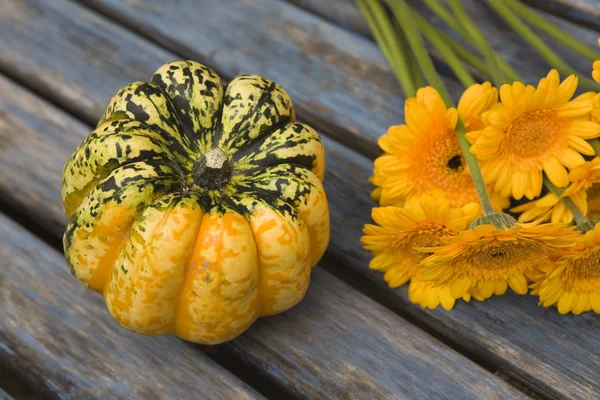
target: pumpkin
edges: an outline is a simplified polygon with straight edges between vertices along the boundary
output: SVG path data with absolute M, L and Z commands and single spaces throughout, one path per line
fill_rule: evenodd
M 295 122 L 294 108 L 287 92 L 271 80 L 252 75 L 237 76 L 224 90 L 222 81 L 214 71 L 194 61 L 177 61 L 161 66 L 149 82 L 135 82 L 123 88 L 112 98 L 96 128 L 71 155 L 63 170 L 62 199 L 68 222 L 63 242 L 67 263 L 74 276 L 90 288 L 103 294 L 108 310 L 123 327 L 147 335 L 173 334 L 190 341 L 208 344 L 225 342 L 244 332 L 258 317 L 276 314 L 291 308 L 303 298 L 309 284 L 311 269 L 323 255 L 329 240 L 329 213 L 322 182 L 325 166 L 323 146 L 317 133 L 307 125 Z

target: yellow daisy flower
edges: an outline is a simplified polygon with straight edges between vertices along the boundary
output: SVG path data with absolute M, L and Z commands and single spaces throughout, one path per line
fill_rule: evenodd
M 600 137 L 600 125 L 589 120 L 592 103 L 591 97 L 586 95 L 571 99 L 577 87 L 577 77 L 572 75 L 560 83 L 558 72 L 553 69 L 546 77 L 540 80 L 537 88 L 517 82 L 511 85 L 503 85 L 500 91 L 501 103 L 482 115 L 485 129 L 467 133 L 467 138 L 472 143 L 471 152 L 479 159 L 486 182 L 494 182 L 494 188 L 503 196 L 512 196 L 518 199 L 525 197 L 532 199 L 540 195 L 542 187 L 542 174 L 544 171 L 552 183 L 559 187 L 565 187 L 568 183 L 568 174 L 566 168 L 573 169 L 586 162 L 581 154 L 594 155 L 594 150 L 585 140 Z
M 593 63 L 593 69 L 592 76 L 594 80 L 598 83 L 600 83 L 600 60 L 598 60 Z M 598 44 L 600 47 L 600 39 L 598 39 Z
M 593 107 L 591 113 L 591 119 L 595 122 L 600 123 L 600 93 L 593 97 Z M 592 76 L 594 80 L 598 83 L 600 83 L 600 60 L 598 60 L 593 63 L 593 69 Z M 600 40 L 599 38 L 598 43 L 600 47 Z
M 422 308 L 434 309 L 441 305 L 445 310 L 450 311 L 454 306 L 457 300 L 451 295 L 450 285 L 442 285 L 434 286 L 432 282 L 425 281 L 417 275 L 411 279 L 408 290 L 409 301 L 414 304 L 419 304 Z M 469 302 L 471 298 L 471 294 L 467 293 L 462 298 L 465 302 Z
M 440 239 L 446 245 L 431 249 L 424 249 L 435 253 L 422 261 L 424 269 L 421 275 L 423 279 L 434 282 L 434 285 L 449 285 L 453 298 L 459 298 L 469 293 L 478 300 L 484 300 L 494 295 L 503 295 L 509 286 L 517 293 L 522 295 L 527 293 L 528 283 L 528 275 L 541 269 L 548 268 L 554 263 L 549 256 L 555 248 L 572 245 L 573 228 L 566 228 L 560 224 L 543 224 L 536 223 L 516 225 L 506 229 L 499 229 L 490 224 L 483 224 L 462 232 L 455 236 Z
M 460 207 L 479 200 L 455 134 L 458 113 L 455 108 L 446 108 L 443 100 L 436 90 L 428 86 L 418 90 L 415 98 L 409 98 L 405 105 L 405 113 L 406 125 L 393 126 L 380 138 L 379 143 L 385 154 L 376 159 L 372 183 L 379 188 L 371 194 L 383 205 L 402 205 L 407 200 L 418 197 L 424 193 L 438 189 L 444 190 L 451 207 Z M 460 116 L 470 126 L 479 126 L 481 114 L 494 104 L 497 98 L 497 91 L 489 83 L 470 87 L 463 96 L 459 105 Z M 508 201 L 497 196 L 493 199 L 495 208 L 507 207 Z
M 572 213 L 557 196 L 552 193 L 549 193 L 536 200 L 522 204 L 511 209 L 511 213 L 519 214 L 518 221 L 522 223 L 530 222 L 542 218 L 545 220 L 549 219 L 553 223 L 563 223 L 570 224 L 575 219 Z M 573 193 L 570 197 L 581 212 L 585 214 L 587 211 L 587 203 L 585 190 L 581 190 Z
M 575 200 L 579 193 L 583 193 L 585 200 L 585 206 L 579 208 L 589 219 L 600 219 L 600 157 L 596 157 L 570 172 L 569 178 L 572 183 L 564 192 L 564 196 L 568 196 Z
M 563 196 L 567 196 L 571 198 L 580 211 L 589 218 L 594 219 L 600 219 L 600 157 L 597 157 L 570 171 L 569 176 L 570 186 L 565 189 Z M 539 199 L 513 208 L 510 212 L 517 213 L 523 213 L 519 215 L 519 222 L 529 222 L 548 215 L 552 223 L 571 223 L 574 218 L 572 213 L 556 195 L 549 193 Z
M 592 100 L 592 109 L 590 114 L 592 122 L 600 123 L 600 93 L 595 95 L 594 96 Z
M 490 82 L 483 82 L 485 83 L 472 85 L 462 94 L 457 107 L 458 113 L 467 131 L 468 132 L 482 129 L 485 127 L 481 119 L 482 114 L 490 109 L 498 103 L 498 92 L 496 88 L 492 86 Z
M 600 313 L 600 224 L 596 224 L 593 230 L 581 235 L 576 247 L 558 260 L 553 268 L 535 278 L 536 282 L 532 286 L 532 293 L 540 296 L 540 305 L 547 307 L 556 305 L 560 314 L 571 312 L 576 315 L 592 310 L 596 313 Z
M 372 252 L 374 257 L 369 264 L 370 268 L 384 272 L 384 278 L 391 288 L 402 286 L 412 279 L 409 294 L 410 301 L 432 309 L 441 304 L 445 309 L 451 309 L 456 301 L 451 295 L 448 288 L 441 285 L 435 288 L 429 283 L 422 282 L 419 277 L 422 267 L 418 264 L 427 256 L 414 247 L 435 246 L 441 244 L 440 239 L 447 236 L 452 236 L 467 228 L 480 212 L 477 203 L 471 203 L 461 208 L 452 208 L 441 190 L 421 195 L 418 201 L 412 201 L 403 207 L 381 207 L 372 209 L 372 217 L 377 225 L 369 224 L 365 225 L 361 241 L 366 249 Z

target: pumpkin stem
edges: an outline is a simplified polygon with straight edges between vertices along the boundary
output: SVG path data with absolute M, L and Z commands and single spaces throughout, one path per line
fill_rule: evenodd
M 194 179 L 197 184 L 208 189 L 217 189 L 227 183 L 231 175 L 231 168 L 228 156 L 219 148 L 215 148 L 204 154 L 194 168 Z

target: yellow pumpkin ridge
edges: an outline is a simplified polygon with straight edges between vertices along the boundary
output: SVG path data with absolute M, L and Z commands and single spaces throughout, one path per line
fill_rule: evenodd
M 149 82 L 134 82 L 119 90 L 110 101 L 100 122 L 67 161 L 63 170 L 62 193 L 63 207 L 70 220 L 64 236 L 64 248 L 68 265 L 75 277 L 90 288 L 103 293 L 108 310 L 119 324 L 130 330 L 147 335 L 173 334 L 196 343 L 215 344 L 230 340 L 243 332 L 259 317 L 283 312 L 299 302 L 308 288 L 311 269 L 323 255 L 329 241 L 329 210 L 322 182 L 325 169 L 325 152 L 319 135 L 307 125 L 295 123 L 294 107 L 287 92 L 276 83 L 260 76 L 244 75 L 233 79 L 225 90 L 219 76 L 209 68 L 190 60 L 179 60 L 161 66 Z
M 248 328 L 258 316 L 258 264 L 255 245 L 247 221 L 240 215 L 232 211 L 223 214 L 217 213 L 208 213 L 204 216 L 192 256 L 187 269 L 185 282 L 181 291 L 175 326 L 175 333 L 184 339 L 206 343 L 219 343 L 233 338 Z
M 134 224 L 128 245 L 115 262 L 110 284 L 105 292 L 106 303 L 112 315 L 123 325 L 132 330 L 146 334 L 164 334 L 171 331 L 176 310 L 176 304 L 184 279 L 185 269 L 200 223 L 203 213 L 194 196 L 182 198 L 177 194 L 169 194 L 147 207 Z

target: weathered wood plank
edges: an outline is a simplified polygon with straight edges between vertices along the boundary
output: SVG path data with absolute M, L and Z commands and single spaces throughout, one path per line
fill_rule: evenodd
M 497 52 L 509 62 L 527 83 L 536 84 L 542 76 L 546 75 L 550 68 L 545 60 L 540 57 L 537 53 L 502 21 L 482 0 L 462 0 L 469 14 Z M 334 2 L 315 0 L 287 0 L 287 1 L 321 16 L 334 23 L 366 37 L 371 37 L 370 31 L 354 0 L 338 0 Z M 597 45 L 598 33 L 546 13 L 540 12 L 545 18 L 569 34 L 596 49 Z M 548 44 L 571 65 L 587 76 L 591 75 L 591 62 L 559 44 L 552 39 L 548 39 Z M 437 27 L 443 30 L 447 35 L 468 46 L 462 39 L 443 22 L 429 11 L 422 1 L 412 1 L 413 5 L 425 15 L 427 19 Z M 597 2 L 596 13 L 600 15 L 600 2 Z M 600 24 L 600 17 L 596 22 Z M 547 2 L 543 0 L 539 3 Z
M 293 310 L 277 317 L 261 320 L 243 336 L 221 347 L 300 397 L 314 398 L 325 392 L 334 397 L 355 396 L 369 398 L 413 398 L 418 397 L 465 398 L 498 397 L 520 398 L 521 394 L 501 380 L 452 350 L 387 309 L 377 304 L 327 272 L 318 268 L 314 273 L 307 300 Z M 1 157 L 0 188 L 4 201 L 12 205 L 20 203 L 23 211 L 36 220 L 39 215 L 63 213 L 58 207 L 62 163 L 74 149 L 74 144 L 58 139 L 65 136 L 82 140 L 92 128 L 76 122 L 63 112 L 33 96 L 0 76 L 0 108 L 3 118 L 11 122 L 0 126 L 0 138 L 4 139 L 19 131 L 20 143 L 13 142 L 2 148 Z M 95 304 L 96 308 L 84 310 L 92 321 L 99 315 L 104 323 L 100 335 L 110 341 L 121 336 L 152 346 L 158 346 L 142 337 L 134 338 L 111 321 L 98 296 L 82 288 L 68 273 L 63 261 L 32 258 L 17 264 L 3 281 L 22 283 L 6 286 L 3 297 L 11 299 L 23 291 L 34 303 L 37 295 L 42 296 L 42 301 L 59 304 L 48 309 L 41 308 L 38 315 L 19 306 L 21 300 L 12 302 L 14 310 L 11 326 L 15 329 L 8 352 L 15 355 L 11 362 L 26 362 L 22 369 L 35 362 L 35 354 L 19 352 L 17 337 L 24 323 L 28 329 L 33 329 L 38 321 L 45 320 L 46 329 L 34 333 L 44 334 L 52 329 L 61 329 L 60 337 L 69 337 L 61 328 L 53 327 L 62 319 L 70 318 L 68 305 L 80 297 Z M 2 267 L 19 252 L 39 253 L 38 244 L 31 238 L 17 235 L 6 241 L 0 231 L 1 252 L 6 253 L 0 263 Z M 54 294 L 43 297 L 43 286 L 52 285 L 44 273 L 60 276 L 59 288 L 50 288 L 54 293 L 68 292 L 63 299 Z M 76 349 L 96 339 L 89 333 L 96 329 L 94 320 L 82 328 L 86 333 L 73 339 L 77 344 Z M 127 347 L 116 347 L 123 360 L 111 360 L 110 364 L 130 363 Z M 49 227 L 55 235 L 61 236 L 65 221 Z M 34 271 L 38 263 L 50 264 L 51 271 Z M 166 351 L 169 342 L 182 343 L 171 338 L 155 352 Z M 19 185 L 23 186 L 21 191 L 16 198 L 12 190 Z M 327 144 L 329 148 L 342 148 L 330 139 Z M 20 275 L 23 263 L 30 265 L 29 270 Z M 17 172 L 29 175 L 30 179 L 17 178 Z M 425 383 L 420 379 L 426 375 L 434 382 Z M 110 342 L 102 344 L 105 354 L 110 347 Z M 54 215 L 52 220 L 61 221 L 60 215 Z M 60 124 L 59 119 L 72 120 Z M 75 385 L 87 385 L 82 380 Z M 44 172 L 38 169 L 37 165 L 43 166 Z M 179 371 L 184 365 L 173 367 Z M 66 135 L 63 126 L 70 129 Z M 329 159 L 335 161 L 337 157 L 333 155 Z M 26 314 L 28 322 L 21 320 Z M 79 324 L 68 322 L 71 327 Z M 15 157 L 4 155 L 14 153 Z
M 91 296 L 70 275 L 61 255 L 0 213 L 0 296 L 3 312 L 0 321 L 0 353 L 3 363 L 21 371 L 24 379 L 40 396 L 69 399 L 93 398 L 114 399 L 142 398 L 147 399 L 172 398 L 188 398 L 192 393 L 199 398 L 214 399 L 246 399 L 263 397 L 191 346 L 173 337 L 163 338 L 140 337 L 133 333 L 117 329 L 110 316 L 103 310 L 104 306 L 99 296 Z
M 512 292 L 483 302 L 459 303 L 450 313 L 440 309 L 432 311 L 410 304 L 406 287 L 395 289 L 388 288 L 380 273 L 368 269 L 369 255 L 359 247 L 363 223 L 369 222 L 370 209 L 374 205 L 368 194 L 371 187 L 367 180 L 371 173 L 371 162 L 348 152 L 341 153 L 338 160 L 327 177 L 326 188 L 330 200 L 332 217 L 332 240 L 325 261 L 326 266 L 348 276 L 374 297 L 401 314 L 408 314 L 473 353 L 528 387 L 550 398 L 588 399 L 600 398 L 600 339 L 596 332 L 600 329 L 600 317 L 592 314 L 577 316 L 562 316 L 554 309 L 545 309 L 537 306 L 537 299 L 531 296 L 519 296 Z
M 40 396 L 69 399 L 94 398 L 112 399 L 141 398 L 150 399 L 187 397 L 192 393 L 200 398 L 231 399 L 264 398 L 247 385 L 188 344 L 174 338 L 142 338 L 130 332 L 116 329 L 115 323 L 105 311 L 100 297 L 92 296 L 71 277 L 61 256 L 22 228 L 0 214 L 0 301 L 2 305 L 2 316 L 0 320 L 0 356 L 4 365 L 11 365 L 12 370 L 21 370 L 23 378 Z
M 17 78 L 28 86 L 42 91 L 63 108 L 75 113 L 81 118 L 88 121 L 93 120 L 104 111 L 106 99 L 113 95 L 115 88 L 124 84 L 123 77 L 131 82 L 149 78 L 160 65 L 177 58 L 174 54 L 161 49 L 146 41 L 136 40 L 128 31 L 113 24 L 65 1 L 13 0 L 0 2 L 0 68 L 4 73 Z M 95 74 L 93 65 L 102 66 L 100 75 Z M 89 96 L 90 92 L 99 96 Z
M 229 78 L 241 73 L 260 73 L 282 84 L 291 94 L 304 121 L 308 123 L 319 123 L 322 131 L 372 156 L 379 154 L 376 142 L 383 130 L 403 117 L 403 98 L 385 60 L 373 43 L 337 28 L 307 13 L 283 3 L 265 0 L 246 2 L 227 1 L 211 2 L 177 2 L 176 12 L 167 19 L 160 17 L 154 22 L 163 28 L 152 28 L 145 33 L 176 51 L 211 66 L 219 66 L 220 72 Z M 149 45 L 147 41 L 140 41 L 128 31 L 65 1 L 11 0 L 0 2 L 0 70 L 37 89 L 44 89 L 46 94 L 65 108 L 76 112 L 79 107 L 94 112 L 81 115 L 88 120 L 102 111 L 104 104 L 80 95 L 89 87 L 103 99 L 110 98 L 115 88 L 127 82 L 148 78 L 164 62 L 181 57 Z M 151 8 L 141 7 L 143 11 L 169 9 L 159 4 L 146 4 Z M 104 65 L 103 69 L 90 69 L 88 65 Z M 223 26 L 227 26 L 227 34 L 218 35 Z M 187 29 L 179 31 L 184 22 Z
M 540 345 L 530 337 L 544 336 L 548 332 L 562 334 L 563 325 L 553 326 L 555 318 L 552 310 L 537 309 L 533 298 L 504 297 L 481 305 L 476 303 L 460 306 L 451 313 L 426 311 L 408 304 L 405 290 L 391 290 L 384 287 L 378 274 L 366 272 L 367 256 L 358 243 L 362 224 L 367 221 L 372 204 L 367 194 L 370 188 L 366 180 L 372 167 L 369 160 L 326 139 L 329 168 L 325 183 L 331 204 L 333 241 L 327 255 L 330 261 L 340 261 L 335 267 L 340 271 L 348 270 L 355 277 L 359 276 L 366 289 L 371 289 L 379 296 L 385 296 L 403 313 L 410 313 L 451 339 L 457 341 L 477 355 L 489 358 L 493 365 L 505 370 L 521 382 L 555 396 L 589 398 L 590 390 L 598 390 L 597 386 L 587 386 L 599 369 L 596 359 L 588 353 L 576 349 L 588 346 L 596 350 L 596 344 L 588 345 L 586 341 L 596 336 L 590 323 L 575 319 L 565 326 L 565 342 L 560 344 L 560 356 L 547 357 L 543 350 L 554 343 L 550 340 Z M 131 77 L 125 65 L 136 53 L 133 49 L 144 46 L 143 42 L 112 24 L 101 21 L 82 11 L 71 11 L 66 2 L 55 2 L 62 6 L 57 10 L 49 8 L 37 12 L 49 18 L 57 18 L 62 23 L 68 23 L 71 30 L 69 36 L 55 36 L 45 25 L 51 25 L 42 18 L 31 22 L 19 16 L 18 20 L 32 26 L 19 36 L 11 35 L 6 26 L 15 22 L 14 18 L 0 19 L 0 31 L 16 43 L 7 44 L 0 40 L 0 46 L 9 54 L 16 52 L 20 44 L 25 48 L 36 48 L 27 59 L 22 59 L 23 64 L 10 70 L 19 76 L 19 71 L 33 71 L 46 77 L 36 80 L 48 86 L 39 85 L 35 88 L 49 95 L 58 92 L 53 77 L 62 85 L 62 92 L 73 91 L 94 101 L 83 102 L 71 101 L 82 110 L 77 111 L 78 115 L 90 114 L 96 119 L 100 112 L 89 108 L 85 110 L 86 104 L 103 104 L 116 88 L 131 80 L 147 79 L 148 75 Z M 73 70 L 67 75 L 58 67 L 40 70 L 35 67 L 43 62 L 40 57 L 59 57 L 62 53 L 61 46 L 73 47 L 69 62 L 85 64 L 85 52 L 68 38 L 82 34 L 82 27 L 77 27 L 78 21 L 69 21 L 67 15 L 80 16 L 84 22 L 95 24 L 97 34 L 108 40 L 106 46 L 128 50 L 126 55 L 116 51 L 108 60 L 96 59 L 87 65 L 84 71 Z M 374 115 L 388 106 L 386 95 L 374 95 L 365 106 Z M 114 87 L 95 91 L 86 82 L 85 75 L 91 80 L 105 79 L 105 85 Z M 105 62 L 117 67 L 122 63 L 123 74 L 109 74 L 103 71 Z M 51 46 L 50 50 L 36 47 L 34 35 L 46 37 Z M 338 120 L 351 120 L 353 109 L 339 110 Z M 380 120 L 371 120 L 373 132 L 382 131 L 386 125 Z M 549 314 L 548 327 L 538 322 L 541 314 Z M 518 329 L 509 329 L 513 326 L 536 326 L 525 333 Z M 360 99 L 360 93 L 349 90 L 343 96 Z M 0 49 L 0 65 L 13 65 L 11 60 L 6 61 Z M 308 70 L 299 76 L 310 77 L 319 72 Z M 577 359 L 577 364 L 562 362 L 570 358 Z M 373 85 L 372 90 L 377 93 L 382 90 L 379 85 Z M 350 130 L 341 130 L 339 135 L 351 135 Z M 322 22 L 326 30 L 338 30 Z M 149 49 L 155 54 L 165 54 L 155 49 Z M 496 323 L 495 314 L 499 314 L 501 322 Z M 527 311 L 520 310 L 525 303 Z M 315 120 L 317 129 L 322 125 Z M 389 70 L 386 74 L 392 82 Z M 298 87 L 297 83 L 291 82 L 292 86 Z M 275 72 L 276 65 L 270 67 Z
M 578 24 L 600 31 L 600 2 L 597 0 L 522 0 L 526 3 L 532 6 L 549 12 L 558 16 L 572 21 Z
M 1 387 L 0 389 L 0 400 L 14 400 L 14 398 L 4 391 Z

